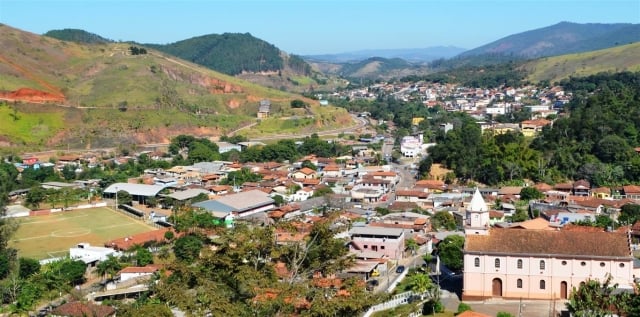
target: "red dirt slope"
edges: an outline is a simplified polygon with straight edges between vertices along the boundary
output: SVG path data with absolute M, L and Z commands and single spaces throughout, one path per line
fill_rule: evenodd
M 58 102 L 64 102 L 65 99 L 63 95 L 49 93 L 29 88 L 21 88 L 17 90 L 9 92 L 0 92 L 0 99 L 4 100 L 13 101 L 19 101 L 35 103 Z

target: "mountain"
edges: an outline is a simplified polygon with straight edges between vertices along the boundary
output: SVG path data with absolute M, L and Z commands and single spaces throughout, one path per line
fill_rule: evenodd
M 511 35 L 493 42 L 462 53 L 458 57 L 465 57 L 489 54 L 496 54 L 520 57 L 533 58 L 591 51 L 640 41 L 640 24 L 627 24 L 623 23 L 611 24 L 598 24 L 594 23 L 582 24 L 567 22 L 562 22 L 551 26 Z
M 64 41 L 69 41 L 78 43 L 93 44 L 99 44 L 112 43 L 113 41 L 102 37 L 96 34 L 88 32 L 84 30 L 78 29 L 63 29 L 59 30 L 51 30 L 42 35 Z
M 195 37 L 165 45 L 151 44 L 144 45 L 226 74 L 238 77 L 257 84 L 282 90 L 302 92 L 317 87 L 325 85 L 324 90 L 331 90 L 334 85 L 327 85 L 327 80 L 323 75 L 313 71 L 311 66 L 300 56 L 285 53 L 272 44 L 257 38 L 248 33 L 226 33 L 222 34 L 212 34 Z
M 158 50 L 229 75 L 235 75 L 245 72 L 263 72 L 276 71 L 283 68 L 283 60 L 280 54 L 280 50 L 270 43 L 254 37 L 249 33 L 225 33 L 223 34 L 212 34 L 195 37 L 166 45 L 150 44 L 144 45 Z
M 82 44 L 64 41 L 23 31 L 4 25 L 0 25 L 0 101 L 0 145 L 23 146 L 33 148 L 83 147 L 88 148 L 167 142 L 170 137 L 180 134 L 213 137 L 228 133 L 240 127 L 258 123 L 255 127 L 257 133 L 264 130 L 255 118 L 260 101 L 265 98 L 271 100 L 271 127 L 278 128 L 279 118 L 310 114 L 306 109 L 291 109 L 290 102 L 298 98 L 310 104 L 312 114 L 319 114 L 318 123 L 311 119 L 307 128 L 326 129 L 338 123 L 348 125 L 352 122 L 344 110 L 331 107 L 320 107 L 317 102 L 297 95 L 253 84 L 148 48 L 138 47 L 129 43 Z M 252 128 L 242 132 L 252 133 Z
M 424 62 L 429 62 L 436 59 L 453 57 L 467 50 L 466 49 L 450 46 L 435 46 L 437 47 L 401 49 L 380 49 L 364 50 L 334 54 L 310 55 L 303 56 L 303 58 L 309 61 L 316 62 L 342 63 L 349 62 L 356 62 L 375 57 L 388 58 L 386 59 L 399 58 L 411 62 L 417 63 Z
M 569 77 L 584 77 L 602 72 L 640 71 L 640 41 L 632 44 L 622 45 L 606 49 L 588 52 L 541 58 L 527 62 L 521 67 L 527 74 L 527 80 L 534 82 L 547 81 L 553 83 Z
M 390 59 L 378 57 L 373 57 L 361 61 L 341 63 L 315 62 L 311 62 L 312 68 L 331 76 L 338 76 L 352 80 L 359 80 L 364 79 L 373 80 L 380 79 L 385 80 L 393 78 L 399 78 L 412 75 L 423 75 L 428 73 L 429 69 L 424 65 L 411 63 L 399 58 Z

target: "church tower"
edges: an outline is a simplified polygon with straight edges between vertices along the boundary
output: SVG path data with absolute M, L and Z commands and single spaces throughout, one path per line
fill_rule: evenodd
M 465 234 L 479 234 L 484 235 L 488 234 L 489 224 L 489 210 L 477 187 L 469 205 L 466 210 Z

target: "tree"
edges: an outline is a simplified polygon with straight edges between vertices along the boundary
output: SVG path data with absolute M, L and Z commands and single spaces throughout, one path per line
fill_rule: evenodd
M 438 253 L 443 264 L 452 270 L 459 270 L 463 268 L 463 248 L 465 239 L 461 236 L 453 234 L 448 236 L 442 241 L 438 245 Z
M 65 165 L 62 170 L 61 172 L 65 180 L 69 181 L 77 179 L 76 178 L 75 167 L 71 165 Z
M 612 276 L 608 275 L 604 281 L 594 280 L 588 280 L 577 288 L 574 287 L 566 305 L 570 313 L 576 316 L 582 317 L 593 316 L 608 316 L 614 313 L 620 316 L 625 314 L 628 310 L 632 299 L 628 293 L 624 292 L 614 293 L 619 284 L 611 284 Z
M 308 105 L 303 101 L 298 99 L 293 99 L 290 104 L 291 108 L 304 108 Z
M 83 261 L 79 260 L 67 260 L 63 261 L 59 268 L 60 270 L 60 274 L 63 280 L 64 281 L 72 286 L 83 283 L 85 279 L 84 275 L 86 270 L 86 265 Z
M 111 255 L 109 255 L 105 260 L 99 262 L 96 268 L 96 272 L 102 277 L 109 276 L 109 280 L 113 280 L 114 276 L 122 269 L 122 266 L 117 258 Z
M 141 266 L 145 266 L 153 263 L 153 254 L 146 248 L 142 247 L 138 247 L 136 253 L 135 259 L 136 261 L 136 265 Z
M 198 237 L 194 235 L 185 235 L 175 240 L 174 247 L 174 251 L 176 258 L 180 260 L 188 263 L 192 263 L 199 255 L 202 248 L 203 244 L 202 240 Z
M 26 195 L 25 200 L 26 205 L 29 207 L 35 208 L 39 208 L 40 204 L 47 198 L 46 190 L 40 186 L 33 186 Z
M 632 225 L 640 219 L 640 205 L 629 203 L 622 206 L 618 220 L 622 225 Z
M 38 273 L 40 270 L 40 265 L 39 261 L 31 258 L 27 258 L 21 257 L 19 259 L 19 274 L 20 278 L 25 279 L 26 279 L 32 275 Z
M 454 230 L 457 226 L 455 219 L 449 212 L 445 211 L 439 211 L 441 212 L 436 212 L 436 213 L 432 218 L 432 225 L 435 229 L 439 229 L 443 228 L 447 230 Z
M 132 201 L 132 196 L 128 192 L 123 190 L 119 190 L 116 194 L 117 196 L 117 200 L 118 204 L 127 205 L 131 205 Z
M 527 186 L 529 187 L 523 187 L 520 192 L 520 199 L 528 201 L 531 200 L 536 200 L 541 199 L 545 197 L 545 195 L 537 189 L 538 188 Z
M 408 277 L 409 280 L 410 290 L 417 294 L 422 294 L 429 291 L 433 290 L 435 286 L 432 281 L 428 274 L 422 273 L 416 273 Z
M 430 173 L 431 167 L 433 163 L 433 159 L 429 156 L 425 156 L 420 162 L 418 168 L 418 173 L 421 179 L 424 179 L 428 177 Z
M 411 251 L 411 254 L 414 255 L 419 246 L 418 245 L 416 241 L 412 238 L 410 238 L 405 241 L 405 245 L 407 250 Z

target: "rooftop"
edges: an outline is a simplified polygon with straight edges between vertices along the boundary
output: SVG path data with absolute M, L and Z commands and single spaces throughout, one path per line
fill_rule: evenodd
M 547 230 L 520 230 L 492 228 L 488 235 L 467 235 L 464 248 L 465 252 L 508 254 L 532 254 L 605 257 L 618 257 L 631 258 L 627 235 L 623 233 L 611 232 L 586 232 Z

